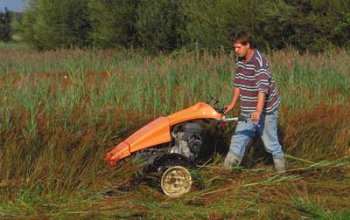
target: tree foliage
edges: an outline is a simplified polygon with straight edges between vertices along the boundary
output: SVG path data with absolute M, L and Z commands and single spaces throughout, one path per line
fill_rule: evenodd
M 25 13 L 23 24 L 23 28 L 25 39 L 39 49 L 53 49 L 57 48 L 80 47 L 88 46 L 90 43 L 88 37 L 91 27 L 90 28 L 89 16 L 87 12 L 87 0 L 31 0 L 29 9 Z
M 181 0 L 140 0 L 137 10 L 137 18 L 136 22 L 137 38 L 140 45 L 148 50 L 152 51 L 156 51 L 160 50 L 165 51 L 170 51 L 182 47 L 184 43 L 186 35 L 185 32 L 186 18 L 182 12 L 183 5 Z
M 25 12 L 23 27 L 26 40 L 40 49 L 49 49 L 74 46 L 79 47 L 93 46 L 98 47 L 141 47 L 149 51 L 170 51 L 183 48 L 195 49 L 199 51 L 207 50 L 216 51 L 223 47 L 229 50 L 231 46 L 231 37 L 234 32 L 245 30 L 252 32 L 259 47 L 274 49 L 281 49 L 291 45 L 301 51 L 307 51 L 318 52 L 329 46 L 350 47 L 350 0 L 268 0 L 264 1 L 252 0 L 155 0 L 30 0 L 30 6 Z
M 138 0 L 99 0 L 101 1 L 90 0 L 88 3 L 88 8 L 92 30 L 91 28 L 90 38 L 95 46 L 105 48 L 109 47 L 124 46 L 131 46 L 135 43 L 136 37 L 135 23 L 136 19 L 136 8 L 138 5 Z
M 300 50 L 319 51 L 328 46 L 333 45 L 342 47 L 349 43 L 349 35 L 350 33 L 349 24 L 346 20 L 346 14 L 350 12 L 350 1 L 334 0 L 335 1 L 312 0 L 307 1 L 303 0 L 296 0 L 294 1 L 286 0 L 284 1 L 265 1 L 262 6 L 265 10 L 260 10 L 256 24 L 261 24 L 255 28 L 264 38 L 271 48 L 276 49 L 280 49 L 290 45 L 294 46 Z
M 5 7 L 5 12 L 1 12 L 0 10 L 0 41 L 6 41 L 4 42 L 11 40 L 11 15 L 9 11 Z

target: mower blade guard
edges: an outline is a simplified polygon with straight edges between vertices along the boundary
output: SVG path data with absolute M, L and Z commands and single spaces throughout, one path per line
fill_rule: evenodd
M 105 159 L 110 165 L 114 166 L 117 161 L 124 158 L 128 156 L 132 153 L 152 146 L 164 143 L 171 141 L 169 119 L 165 117 L 160 117 L 140 129 L 134 133 L 125 140 L 119 144 L 111 151 L 106 155 Z
M 169 142 L 171 141 L 170 127 L 179 123 L 197 119 L 202 119 L 204 118 L 220 120 L 222 114 L 218 113 L 215 109 L 208 104 L 200 102 L 192 106 L 183 110 L 177 112 L 166 117 L 161 117 L 156 119 L 140 129 L 134 133 L 122 142 L 115 147 L 106 155 L 105 159 L 110 165 L 114 166 L 118 160 L 122 159 L 129 156 L 134 152 L 148 148 L 157 145 Z

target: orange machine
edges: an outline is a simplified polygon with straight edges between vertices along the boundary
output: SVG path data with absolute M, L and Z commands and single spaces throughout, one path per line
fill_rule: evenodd
M 169 142 L 171 141 L 171 134 L 170 127 L 183 122 L 198 119 L 214 119 L 219 120 L 222 118 L 222 114 L 220 113 L 207 103 L 200 102 L 192 106 L 170 115 L 166 117 L 161 117 L 153 121 L 137 131 L 115 147 L 106 155 L 105 160 L 112 166 L 116 165 L 116 161 L 124 158 L 129 156 L 134 152 L 138 151 L 157 145 Z
M 161 174 L 161 187 L 164 193 L 171 197 L 177 197 L 182 195 L 190 190 L 192 182 L 192 178 L 188 169 L 197 164 L 202 155 L 206 155 L 213 150 L 215 144 L 211 144 L 210 141 L 224 139 L 221 137 L 211 137 L 212 131 L 220 130 L 217 126 L 223 121 L 228 121 L 237 120 L 237 118 L 226 119 L 223 115 L 224 109 L 219 109 L 217 106 L 218 101 L 214 101 L 214 105 L 210 102 L 214 99 L 211 98 L 208 103 L 200 102 L 188 108 L 165 117 L 160 117 L 151 122 L 134 133 L 116 146 L 106 154 L 105 159 L 111 166 L 115 166 L 118 161 L 138 152 L 146 158 L 147 163 L 142 170 L 142 174 L 138 173 L 134 176 L 133 183 L 137 183 L 150 173 L 157 173 Z

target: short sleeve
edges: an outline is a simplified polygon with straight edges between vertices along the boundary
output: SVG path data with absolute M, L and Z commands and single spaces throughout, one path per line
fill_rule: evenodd
M 258 64 L 256 67 L 256 76 L 255 74 L 256 81 L 256 85 L 257 89 L 259 92 L 263 92 L 267 94 L 269 91 L 270 84 L 271 78 L 271 74 L 270 70 L 269 65 L 266 59 L 263 59 L 263 61 L 259 63 Z

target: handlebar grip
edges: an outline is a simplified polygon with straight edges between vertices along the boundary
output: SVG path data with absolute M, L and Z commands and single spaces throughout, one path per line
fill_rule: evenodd
M 225 107 L 218 109 L 218 112 L 222 114 L 224 114 L 224 112 L 225 112 L 227 108 Z

